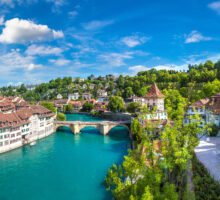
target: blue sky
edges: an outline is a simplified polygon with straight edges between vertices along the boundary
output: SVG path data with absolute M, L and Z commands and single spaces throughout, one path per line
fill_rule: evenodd
M 220 1 L 194 0 L 175 1 L 171 0 L 113 0 L 109 1 L 101 0 L 0 0 L 0 70 L 1 74 L 0 85 L 24 83 L 39 83 L 59 77 L 70 76 L 74 77 L 79 76 L 84 78 L 92 74 L 97 75 L 115 74 L 134 75 L 139 71 L 153 68 L 160 69 L 171 69 L 182 70 L 187 69 L 188 63 L 197 64 L 209 59 L 216 61 L 220 58 Z

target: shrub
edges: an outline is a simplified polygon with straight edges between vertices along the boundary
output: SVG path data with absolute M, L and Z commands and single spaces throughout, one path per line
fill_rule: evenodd
M 218 127 L 216 124 L 212 125 L 211 129 L 213 130 L 210 132 L 210 136 L 215 137 L 217 136 L 219 129 L 219 127 Z
M 66 117 L 65 114 L 61 113 L 58 113 L 56 117 L 57 120 L 60 121 L 66 121 Z

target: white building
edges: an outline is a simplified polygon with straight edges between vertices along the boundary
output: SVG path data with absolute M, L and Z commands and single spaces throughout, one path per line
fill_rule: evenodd
M 194 114 L 198 114 L 200 116 L 201 120 L 200 123 L 202 127 L 205 124 L 211 124 L 209 125 L 215 124 L 218 126 L 220 126 L 220 93 L 218 93 L 214 95 L 209 99 L 201 99 L 190 106 L 189 107 L 186 113 L 185 119 L 185 123 L 189 123 L 190 121 L 190 117 L 196 115 Z
M 190 122 L 190 118 L 191 116 L 195 116 L 197 114 L 200 116 L 201 120 L 201 126 L 203 126 L 206 122 L 206 111 L 207 113 L 206 107 L 207 103 L 208 105 L 209 99 L 205 98 L 207 99 L 201 99 L 198 101 L 189 106 L 186 113 L 185 118 L 185 119 L 184 123 L 188 123 Z
M 57 97 L 57 99 L 62 99 L 64 97 L 60 94 L 58 94 Z
M 85 89 L 87 89 L 87 85 L 85 84 L 83 84 L 82 88 Z
M 79 93 L 77 92 L 72 93 L 74 94 L 68 94 L 68 98 L 69 102 L 71 100 L 78 100 L 79 98 Z
M 8 151 L 16 148 L 21 146 L 25 144 L 39 139 L 47 136 L 54 132 L 54 128 L 53 121 L 54 123 L 55 114 L 49 110 L 39 105 L 31 105 L 28 107 L 24 107 L 17 111 L 15 110 L 10 113 L 0 113 L 0 153 Z
M 92 96 L 90 93 L 85 92 L 85 93 L 82 94 L 82 98 L 86 100 L 90 100 Z
M 159 89 L 155 83 L 153 83 L 147 94 L 142 98 L 134 98 L 135 100 L 135 102 L 137 102 L 141 103 L 142 107 L 144 105 L 148 107 L 149 108 L 149 112 L 147 113 L 140 113 L 138 120 L 144 128 L 148 122 L 148 121 L 152 121 L 155 124 L 159 123 L 161 127 L 166 125 L 165 124 L 168 122 L 168 117 L 167 113 L 164 108 L 164 100 L 165 96 L 161 93 Z M 156 110 L 152 111 L 155 106 Z
M 99 89 L 97 91 L 98 96 L 107 96 L 107 92 L 103 90 Z

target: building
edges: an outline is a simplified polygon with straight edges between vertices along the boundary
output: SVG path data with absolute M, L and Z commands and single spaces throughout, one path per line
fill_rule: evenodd
M 103 87 L 102 83 L 99 83 L 98 86 L 98 88 L 102 88 Z
M 105 89 L 109 88 L 110 86 L 110 84 L 108 83 L 105 84 Z
M 28 91 L 33 91 L 36 87 L 36 85 L 28 85 L 24 86 L 26 87 Z
M 98 102 L 102 102 L 110 100 L 109 99 L 109 97 L 107 96 L 98 96 L 97 98 Z
M 87 89 L 87 84 L 83 84 L 82 88 L 85 89 Z
M 185 118 L 184 124 L 185 123 L 189 123 L 190 121 L 190 116 L 195 116 L 193 115 L 198 114 L 201 118 L 202 119 L 200 123 L 201 123 L 201 127 L 202 126 L 206 123 L 206 105 L 208 104 L 209 100 L 208 98 L 204 99 L 201 99 L 198 101 L 189 106 L 186 113 Z
M 151 110 L 153 107 L 157 107 L 157 110 L 160 111 L 164 111 L 164 99 L 165 97 L 160 91 L 156 84 L 157 83 L 153 83 L 148 92 L 144 97 L 145 101 L 145 105 L 147 105 Z
M 104 90 L 98 89 L 97 92 L 98 96 L 107 96 L 107 92 Z
M 90 84 L 89 88 L 92 90 L 95 88 L 95 84 Z
M 79 98 L 79 93 L 77 92 L 72 93 L 74 94 L 68 94 L 68 98 L 69 102 L 71 100 L 78 100 Z
M 73 111 L 76 112 L 80 111 L 81 108 L 82 110 L 82 107 L 85 102 L 86 101 L 70 101 L 67 103 L 72 104 Z
M 141 113 L 140 111 L 138 119 L 142 126 L 143 127 L 145 127 L 148 123 L 150 121 L 156 126 L 161 129 L 161 128 L 165 126 L 165 125 L 168 121 L 168 117 L 167 113 L 164 108 L 164 99 L 165 97 L 160 91 L 156 84 L 157 83 L 153 83 L 148 92 L 143 98 L 130 98 L 133 100 L 135 99 L 135 102 L 139 102 L 138 101 L 144 106 L 144 105 L 148 107 L 149 111 L 150 112 L 145 113 Z
M 58 112 L 62 112 L 63 110 L 64 105 L 67 105 L 69 100 L 67 99 L 62 99 L 58 100 L 54 100 L 53 103 L 54 107 L 56 107 Z
M 57 97 L 57 99 L 62 99 L 64 97 L 60 94 L 58 94 Z
M 90 93 L 86 92 L 82 94 L 82 98 L 86 100 L 90 100 L 92 96 Z
M 216 124 L 218 126 L 220 126 L 220 93 L 216 93 L 218 94 L 213 95 L 210 99 L 208 103 L 206 105 L 206 121 L 207 123 Z
M 143 105 L 141 106 L 145 105 L 145 99 L 143 97 L 139 97 L 133 96 L 132 97 L 125 99 L 125 103 L 126 107 L 129 103 L 133 102 L 140 103 L 140 105 Z
M 47 136 L 54 132 L 54 126 L 53 121 L 54 123 L 55 114 L 51 111 L 39 105 L 31 105 L 27 103 L 25 107 L 21 107 L 20 109 L 16 110 L 16 105 L 11 113 L 5 112 L 1 112 L 0 115 L 0 153 L 8 151 L 16 148 L 28 143 L 39 139 Z M 13 106 L 13 102 L 12 103 Z

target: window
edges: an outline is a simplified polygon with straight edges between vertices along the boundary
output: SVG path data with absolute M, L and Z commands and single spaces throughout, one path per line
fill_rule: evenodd
M 0 146 L 3 146 L 3 142 L 0 142 Z

